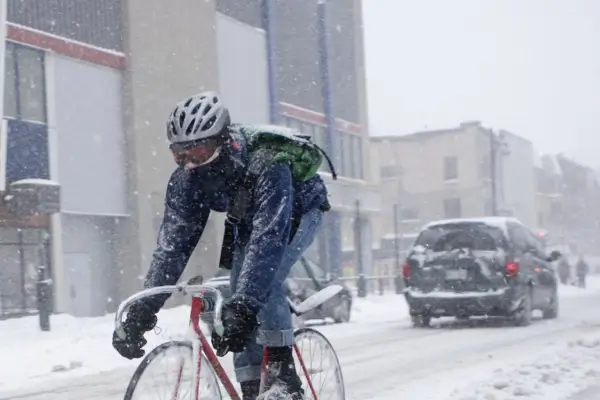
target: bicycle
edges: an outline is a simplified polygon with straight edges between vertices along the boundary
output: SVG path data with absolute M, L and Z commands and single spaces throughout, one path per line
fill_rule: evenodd
M 222 399 L 222 387 L 232 400 L 242 399 L 228 375 L 215 354 L 200 326 L 200 314 L 214 311 L 215 329 L 222 329 L 220 315 L 223 298 L 219 290 L 207 285 L 197 284 L 198 278 L 193 278 L 185 282 L 177 285 L 163 286 L 146 289 L 132 295 L 121 303 L 115 316 L 115 328 L 118 333 L 123 332 L 122 317 L 125 311 L 135 302 L 144 298 L 160 294 L 173 294 L 188 295 L 192 296 L 189 330 L 189 339 L 184 341 L 168 341 L 158 346 L 148 353 L 134 372 L 126 391 L 124 400 L 148 398 L 148 395 L 139 395 L 140 383 L 146 371 L 175 349 L 176 363 L 174 373 L 175 382 L 166 381 L 168 396 L 163 399 L 180 400 Z M 337 355 L 328 339 L 320 332 L 309 327 L 304 327 L 294 331 L 294 354 L 298 373 L 303 383 L 306 399 L 316 400 L 330 397 L 331 391 L 317 392 L 315 377 L 327 376 L 333 366 L 334 392 L 334 399 L 345 400 L 345 392 L 342 372 Z M 337 294 L 342 288 L 338 285 L 331 285 L 313 295 L 298 305 L 287 299 L 292 313 L 299 316 L 318 306 Z M 303 355 L 304 343 L 313 340 L 328 353 L 326 359 L 331 368 L 313 367 L 312 350 L 309 356 Z M 264 394 L 264 384 L 267 372 L 266 363 L 267 350 L 265 348 L 261 370 L 261 394 Z M 152 380 L 152 399 L 157 399 L 158 381 Z

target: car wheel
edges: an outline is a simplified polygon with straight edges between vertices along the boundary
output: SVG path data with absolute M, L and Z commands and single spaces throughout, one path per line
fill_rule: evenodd
M 558 317 L 559 307 L 559 300 L 558 293 L 555 291 L 552 296 L 551 302 L 549 306 L 545 309 L 543 311 L 543 318 L 546 319 L 554 319 Z
M 427 316 L 419 315 L 414 315 L 416 316 L 411 316 L 413 327 L 429 327 L 431 322 L 431 317 Z
M 344 323 L 349 322 L 351 315 L 351 302 L 347 297 L 343 297 L 339 305 L 335 308 L 334 315 L 334 323 Z
M 528 290 L 524 298 L 523 304 L 520 309 L 516 311 L 513 317 L 514 324 L 517 326 L 527 326 L 531 324 L 532 314 L 533 309 L 532 308 L 532 295 L 531 290 Z

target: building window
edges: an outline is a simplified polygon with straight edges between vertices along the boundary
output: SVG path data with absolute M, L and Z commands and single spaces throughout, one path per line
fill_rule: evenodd
M 352 178 L 356 177 L 355 170 L 355 164 L 353 156 L 353 150 L 352 135 L 345 132 L 338 131 L 337 132 L 341 139 L 342 143 L 341 150 L 343 161 L 343 175 Z
M 490 158 L 488 154 L 487 154 L 482 157 L 482 158 L 480 162 L 480 178 L 483 179 L 489 179 L 491 174 L 490 173 L 491 171 Z
M 301 132 L 303 135 L 310 136 L 314 142 L 313 125 L 306 123 L 302 123 L 301 126 Z
M 391 178 L 398 177 L 399 175 L 399 166 L 397 165 L 387 165 L 389 166 L 384 166 L 380 168 L 380 177 L 385 179 L 386 178 Z
M 493 216 L 494 214 L 492 199 L 490 198 L 486 198 L 484 204 L 484 214 L 488 216 Z
M 12 118 L 17 118 L 17 87 L 16 83 L 17 79 L 16 74 L 14 51 L 11 50 L 13 46 L 8 43 L 6 44 L 5 63 L 5 73 L 4 96 L 4 116 Z
M 326 133 L 324 127 L 320 125 L 314 125 L 314 142 L 326 152 L 328 150 L 326 145 L 325 138 Z M 319 169 L 320 171 L 329 172 L 329 166 L 326 160 L 323 161 Z
M 444 200 L 444 214 L 445 218 L 459 218 L 462 216 L 462 212 L 461 199 L 459 198 L 450 198 Z
M 12 43 L 6 43 L 5 66 L 5 87 L 4 100 L 5 116 L 22 120 L 40 122 L 46 122 L 46 109 L 44 65 L 44 52 L 36 49 Z
M 405 207 L 401 209 L 401 220 L 404 221 L 411 221 L 418 220 L 419 218 L 418 213 L 418 209 L 415 207 Z
M 323 127 L 318 125 L 314 125 L 313 129 L 313 133 L 312 140 L 315 143 L 320 147 L 325 150 L 325 140 L 324 131 Z
M 295 130 L 300 131 L 301 131 L 302 127 L 302 125 L 300 121 L 296 119 L 292 118 L 288 118 L 287 122 L 287 126 Z
M 354 153 L 353 160 L 355 167 L 356 174 L 356 178 L 360 179 L 364 179 L 364 172 L 362 147 L 362 137 L 354 135 L 352 137 L 354 145 L 353 144 Z
M 444 180 L 454 180 L 458 179 L 458 166 L 457 157 L 454 156 L 444 157 Z
M 553 202 L 550 203 L 550 215 L 558 218 L 554 218 L 556 219 L 560 218 L 562 215 L 563 210 L 562 205 L 561 203 L 553 201 Z

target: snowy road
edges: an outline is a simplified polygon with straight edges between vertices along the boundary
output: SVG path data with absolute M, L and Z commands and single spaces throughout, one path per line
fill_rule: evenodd
M 600 339 L 600 291 L 589 291 L 562 296 L 559 320 L 552 321 L 536 320 L 531 326 L 522 328 L 507 326 L 500 322 L 476 320 L 457 323 L 451 320 L 437 322 L 431 329 L 414 329 L 410 327 L 403 298 L 399 296 L 387 296 L 370 300 L 383 302 L 377 315 L 362 316 L 358 321 L 345 325 L 319 327 L 331 340 L 338 353 L 343 369 L 349 399 L 373 399 L 464 400 L 525 398 L 530 399 L 567 399 L 570 394 L 582 391 L 585 387 L 575 387 L 567 382 L 548 382 L 547 374 L 536 375 L 521 366 L 536 362 L 539 357 L 552 355 L 583 336 L 596 334 Z M 55 400 L 112 400 L 121 399 L 125 388 L 135 366 L 132 361 L 98 373 L 54 373 L 54 378 L 38 378 L 3 392 L 0 385 L 0 399 Z M 520 368 L 533 377 L 524 385 L 517 385 L 517 380 L 512 378 L 506 383 L 489 381 Z M 539 391 L 548 385 L 554 385 L 553 397 Z M 492 389 L 487 392 L 476 392 L 487 389 L 476 382 L 491 382 Z M 483 397 L 485 393 L 498 391 L 495 397 Z M 589 397 L 572 397 L 572 400 L 585 400 Z M 592 376 L 595 372 L 584 371 L 581 373 Z M 570 376 L 563 372 L 563 380 Z M 560 397 L 562 389 L 567 397 Z M 597 372 L 600 377 L 600 361 Z M 567 368 L 578 369 L 565 364 Z

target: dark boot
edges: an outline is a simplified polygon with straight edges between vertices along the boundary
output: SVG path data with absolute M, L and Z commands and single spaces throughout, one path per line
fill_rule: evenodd
M 251 381 L 242 382 L 241 384 L 242 396 L 242 400 L 256 400 L 259 394 L 260 386 L 260 380 L 255 380 Z
M 293 355 L 293 347 L 276 347 L 268 348 L 267 357 L 267 380 L 265 386 L 266 391 L 274 385 L 281 385 L 283 389 L 289 397 L 287 398 L 294 400 L 300 400 L 304 399 L 304 391 L 302 388 L 302 383 L 296 371 Z

